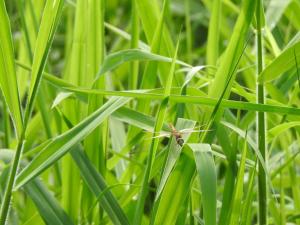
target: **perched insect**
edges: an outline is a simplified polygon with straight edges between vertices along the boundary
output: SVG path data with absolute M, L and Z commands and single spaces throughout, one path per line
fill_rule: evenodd
M 182 147 L 184 143 L 184 139 L 182 137 L 182 133 L 176 130 L 176 129 L 170 122 L 169 126 L 171 130 L 172 135 L 175 137 L 176 143 Z
M 158 136 L 154 136 L 153 138 L 168 137 L 169 137 L 173 136 L 175 139 L 177 144 L 182 147 L 184 143 L 184 140 L 183 135 L 186 134 L 202 132 L 207 131 L 205 130 L 195 130 L 195 128 L 190 128 L 186 129 L 178 130 L 172 125 L 174 124 L 169 123 L 169 125 L 170 131 L 168 132 L 162 131 Z

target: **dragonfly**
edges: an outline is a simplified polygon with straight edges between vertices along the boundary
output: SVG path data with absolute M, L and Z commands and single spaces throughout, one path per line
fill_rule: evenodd
M 168 125 L 170 129 L 171 130 L 167 132 L 165 131 L 160 132 L 159 135 L 152 137 L 153 138 L 170 137 L 172 137 L 172 135 L 175 139 L 177 144 L 182 147 L 184 144 L 184 140 L 183 135 L 185 134 L 196 133 L 208 131 L 209 130 L 196 130 L 201 127 L 191 128 L 190 128 L 179 130 L 176 129 L 172 123 L 169 123 Z

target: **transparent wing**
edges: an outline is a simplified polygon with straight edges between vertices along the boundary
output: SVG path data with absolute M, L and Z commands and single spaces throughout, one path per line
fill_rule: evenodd
M 156 133 L 149 131 L 144 131 L 144 132 L 154 135 L 154 136 L 147 138 L 146 138 L 147 140 L 157 138 L 166 137 L 170 137 L 171 135 L 171 133 L 169 132 L 156 132 Z
M 185 130 L 178 131 L 182 134 L 191 133 L 197 133 L 209 131 L 211 130 L 197 130 L 189 129 L 191 130 L 187 129 L 183 129 Z
M 182 133 L 183 132 L 189 131 L 187 132 L 194 131 L 198 131 L 202 132 L 206 130 L 199 130 L 200 128 L 206 126 L 206 124 L 202 124 L 204 125 L 193 127 L 195 128 L 188 128 L 180 130 L 178 131 Z
M 152 137 L 152 139 L 155 138 L 168 137 L 170 137 L 171 134 L 169 133 L 160 133 L 159 135 Z

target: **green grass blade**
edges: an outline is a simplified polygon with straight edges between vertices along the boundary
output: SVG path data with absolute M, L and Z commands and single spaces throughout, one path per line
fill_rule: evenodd
M 148 41 L 148 43 L 152 43 L 154 39 L 155 32 L 160 19 L 159 14 L 160 16 L 158 3 L 157 1 L 145 0 L 135 0 L 137 5 L 138 13 L 139 11 L 139 16 L 141 20 L 142 26 Z M 160 49 L 161 49 L 162 54 L 168 56 L 174 54 L 174 49 L 175 51 L 174 45 L 172 41 L 171 36 L 167 28 L 164 28 L 161 35 L 162 35 L 162 44 Z M 168 67 L 164 67 L 162 71 L 166 72 L 169 70 Z M 151 20 L 148 19 L 151 18 Z
M 157 138 L 153 138 L 151 142 L 149 153 L 147 160 L 146 170 L 145 171 L 142 184 L 141 192 L 138 199 L 138 204 L 137 202 L 135 213 L 134 220 L 133 224 L 137 225 L 141 223 L 143 212 L 143 208 L 145 201 L 146 195 L 148 191 L 148 184 L 151 171 L 156 153 L 158 147 L 159 141 Z M 157 115 L 155 126 L 153 135 L 154 137 L 156 132 L 157 133 L 161 131 L 165 118 L 165 116 L 169 99 L 169 96 L 171 92 L 171 85 L 172 83 L 175 70 L 175 66 L 179 44 L 179 42 L 177 42 L 175 53 L 169 73 L 164 93 L 164 97 L 165 97 L 161 104 L 158 112 Z
M 273 80 L 277 78 L 282 74 L 287 71 L 293 68 L 296 68 L 296 64 L 295 57 L 300 60 L 300 41 L 296 42 L 296 43 L 284 50 L 283 50 L 281 54 L 273 60 L 270 64 L 265 67 L 259 76 L 258 81 L 261 82 L 268 82 Z
M 264 225 L 268 224 L 268 213 L 267 208 L 268 210 L 267 201 L 268 198 L 267 193 L 267 172 L 265 166 L 259 160 L 258 171 L 258 203 L 259 201 L 258 210 L 259 211 L 258 216 L 259 225 Z M 257 46 L 257 74 L 261 73 L 263 69 L 263 56 L 264 58 L 263 52 L 264 46 L 263 41 L 262 30 L 264 25 L 263 23 L 264 19 L 263 6 L 263 1 L 258 0 L 256 11 L 256 28 L 257 32 L 256 36 Z M 267 156 L 266 135 L 266 120 L 264 111 L 257 114 L 257 137 L 258 147 L 264 161 L 264 164 L 267 160 Z M 257 103 L 264 104 L 265 100 L 264 83 L 258 81 L 257 88 Z
M 53 139 L 53 141 L 48 145 L 31 161 L 27 167 L 22 170 L 18 176 L 16 181 L 16 185 L 15 189 L 17 189 L 38 175 L 64 155 L 70 150 L 70 148 L 81 141 L 109 116 L 116 110 L 121 107 L 130 100 L 127 98 L 113 98 L 106 103 L 100 108 L 92 114 L 71 129 L 59 136 Z
M 139 44 L 139 21 L 137 7 L 136 2 L 135 0 L 131 0 L 131 8 L 132 12 L 131 21 L 131 45 L 130 45 L 132 49 L 138 48 Z M 138 82 L 139 68 L 139 62 L 132 62 L 130 66 L 132 66 L 130 68 L 131 76 L 128 77 L 128 89 L 137 89 Z
M 86 51 L 88 64 L 83 66 L 86 66 L 86 86 L 90 86 L 95 78 L 98 70 L 103 61 L 104 57 L 105 48 L 104 31 L 104 16 L 105 11 L 104 9 L 105 1 L 92 0 L 87 3 L 88 10 L 87 11 L 87 34 Z M 84 144 L 85 150 L 90 160 L 100 173 L 104 175 L 106 171 L 105 165 L 106 163 L 106 150 L 105 141 L 107 134 L 107 130 L 105 125 L 97 128 L 86 138 Z M 88 101 L 88 114 L 92 113 L 100 107 L 104 102 L 103 96 L 99 95 L 90 95 Z M 85 214 L 94 200 L 92 193 L 87 190 L 84 185 L 82 200 L 85 208 Z M 95 88 L 104 89 L 105 87 L 106 77 L 102 76 L 94 86 Z M 93 223 L 92 220 L 96 223 L 98 219 L 97 217 L 93 219 L 93 213 L 90 213 L 88 220 L 89 223 Z M 99 211 L 95 211 L 97 215 Z
M 53 38 L 59 19 L 63 4 L 63 0 L 59 0 L 54 2 L 47 1 L 44 11 L 40 32 L 37 39 L 36 49 L 37 49 L 34 56 L 32 74 L 32 79 L 27 106 L 26 105 L 25 112 L 22 130 L 19 138 L 17 147 L 16 152 L 13 163 L 10 173 L 7 186 L 5 191 L 4 198 L 3 202 L 1 206 L 1 212 L 0 225 L 5 224 L 7 215 L 9 210 L 9 206 L 10 202 L 12 189 L 13 189 L 18 168 L 20 159 L 24 145 L 24 141 L 27 125 L 33 109 L 33 106 L 36 95 L 46 61 Z M 4 7 L 4 4 L 1 5 Z
M 213 2 L 213 6 L 209 23 L 209 29 L 208 36 L 207 47 L 206 64 L 211 65 L 215 65 L 217 64 L 217 60 L 219 56 L 219 40 L 220 34 L 219 36 L 220 29 L 221 9 L 221 0 L 214 0 Z
M 24 118 L 24 126 L 26 126 L 31 115 L 33 109 L 34 103 L 36 96 L 42 77 L 43 72 L 54 36 L 59 21 L 63 6 L 64 2 L 63 0 L 58 0 L 54 2 L 48 0 L 46 3 L 42 18 L 38 35 L 36 43 L 33 61 L 32 68 L 30 88 L 28 96 L 28 101 L 26 107 Z
M 156 211 L 155 219 L 152 224 L 159 225 L 161 224 L 168 225 L 176 224 L 177 218 L 183 203 L 189 203 L 186 200 L 189 194 L 189 190 L 191 190 L 194 175 L 195 171 L 195 163 L 190 157 L 185 154 L 181 154 L 179 160 L 177 160 L 176 164 L 166 183 L 163 191 L 160 198 L 160 203 Z
M 222 61 L 216 73 L 214 81 L 209 91 L 209 97 L 219 97 L 223 90 L 226 84 L 228 77 L 233 73 L 234 67 L 240 56 L 243 51 L 243 47 L 246 42 L 248 31 L 250 27 L 254 13 L 255 6 L 257 1 L 245 0 L 247 1 L 243 1 L 243 5 L 242 12 L 239 16 L 235 25 L 232 36 L 229 43 Z M 232 84 L 234 79 L 234 75 L 229 84 L 225 97 L 228 96 Z M 224 74 L 226 75 L 224 80 Z
M 172 62 L 172 58 L 167 57 L 152 53 L 144 50 L 136 49 L 131 49 L 127 50 L 123 50 L 115 53 L 113 53 L 106 57 L 97 76 L 96 80 L 100 78 L 100 76 L 106 73 L 107 72 L 112 70 L 126 62 L 137 61 L 153 61 L 168 62 Z M 186 66 L 190 66 L 189 65 L 181 61 L 177 60 L 176 59 L 176 63 Z
M 255 185 L 256 169 L 256 164 L 258 163 L 255 163 L 255 165 L 252 169 L 249 175 L 250 177 L 248 181 L 248 187 L 246 195 L 242 209 L 241 216 L 241 224 L 251 224 L 247 221 L 251 221 L 251 208 L 253 200 L 255 193 L 255 189 L 254 191 Z
M 67 91 L 72 91 L 83 97 L 87 98 L 88 94 L 96 94 L 110 96 L 123 96 L 135 98 L 158 99 L 163 99 L 163 95 L 153 94 L 141 94 L 141 92 L 133 92 L 135 91 L 128 92 L 124 92 L 120 91 L 118 92 L 79 88 L 53 75 L 48 73 L 44 73 L 44 79 L 54 85 Z M 300 109 L 293 107 L 278 106 L 266 104 L 265 105 L 249 102 L 230 100 L 223 99 L 221 105 L 222 108 L 228 108 L 246 110 L 250 111 L 267 112 L 275 112 L 283 114 L 292 115 L 300 115 Z M 176 95 L 170 94 L 170 100 L 179 103 L 185 103 L 198 104 L 210 106 L 215 106 L 218 100 L 214 98 L 205 97 L 201 96 L 192 96 Z M 30 70 L 30 68 L 22 63 L 17 63 L 26 70 Z
M 94 194 L 97 198 L 102 193 L 100 200 L 101 205 L 105 210 L 114 224 L 125 225 L 129 224 L 128 220 L 120 205 L 118 203 L 115 198 L 109 190 L 107 190 L 107 186 L 104 180 L 94 167 L 90 162 L 87 157 L 81 149 L 75 149 L 71 151 L 71 154 L 76 163 L 80 170 L 82 177 L 90 189 Z
M 15 127 L 18 138 L 20 137 L 23 129 L 22 114 L 19 96 L 14 59 L 14 54 L 10 24 L 4 1 L 2 0 L 0 3 L 0 22 L 1 20 L 0 37 L 1 40 L 0 45 L 0 83 L 2 92 L 12 118 L 13 118 L 13 122 Z
M 206 144 L 188 144 L 189 148 L 193 151 L 197 170 L 200 181 L 202 196 L 203 211 L 205 224 L 215 225 L 216 221 L 217 193 L 216 189 L 217 187 L 217 179 L 215 167 L 213 159 L 211 153 L 211 149 L 210 145 Z
M 44 220 L 47 224 L 67 225 L 71 225 L 73 224 L 71 220 L 67 215 L 66 213 L 61 207 L 57 201 L 41 182 L 36 179 L 29 183 L 24 186 L 25 192 L 28 194 L 35 204 L 40 214 Z
M 61 207 L 57 201 L 49 191 L 43 184 L 42 182 L 35 178 L 32 182 L 30 182 L 24 186 L 24 190 L 34 202 L 40 214 L 46 223 L 53 224 L 58 224 L 62 225 L 64 224 L 69 225 L 73 224 L 70 219 Z M 1 149 L 0 154 L 0 159 L 8 163 L 12 160 L 14 156 L 13 151 L 6 149 Z M 22 164 L 25 164 L 24 160 Z
M 247 152 L 248 151 L 247 146 L 247 142 L 245 141 L 239 168 L 235 187 L 233 188 L 235 189 L 234 192 L 233 203 L 232 201 L 231 207 L 230 220 L 229 225 L 234 225 L 239 223 L 239 220 L 242 207 L 242 201 L 244 189 L 243 188 L 244 183 L 245 168 Z
M 281 124 L 278 125 L 270 129 L 269 129 L 268 133 L 268 137 L 267 140 L 270 141 L 275 138 L 282 133 L 286 131 L 291 128 L 300 126 L 300 122 L 296 121 L 292 122 L 289 122 Z
M 182 147 L 179 146 L 174 138 L 173 138 L 170 144 L 170 145 L 167 158 L 166 165 L 164 166 L 162 175 L 156 194 L 156 200 L 158 199 L 163 189 L 172 170 L 174 166 L 180 155 Z M 178 130 L 190 128 L 193 129 L 195 125 L 195 121 L 187 120 L 179 118 L 176 124 L 175 128 Z M 183 136 L 184 142 L 185 142 L 189 139 L 190 134 Z

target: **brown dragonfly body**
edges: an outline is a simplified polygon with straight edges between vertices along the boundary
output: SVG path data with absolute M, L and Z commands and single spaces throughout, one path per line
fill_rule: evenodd
M 178 132 L 175 127 L 171 124 L 169 124 L 169 126 L 171 130 L 171 134 L 175 137 L 177 144 L 181 146 L 182 147 L 184 143 L 184 141 L 182 137 L 182 135 L 179 130 Z

